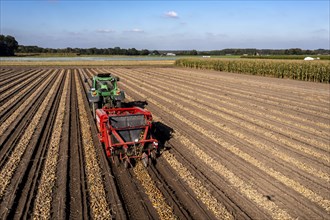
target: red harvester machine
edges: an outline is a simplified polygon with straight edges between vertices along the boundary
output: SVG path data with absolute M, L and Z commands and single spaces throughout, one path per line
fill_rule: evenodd
M 100 141 L 104 146 L 108 157 L 112 158 L 113 162 L 116 155 L 126 168 L 132 166 L 133 160 L 141 159 L 144 166 L 147 166 L 150 161 L 155 160 L 158 146 L 158 141 L 151 136 L 152 120 L 152 116 L 150 112 L 144 109 L 137 107 L 132 107 L 128 108 L 104 108 L 96 110 L 96 121 L 99 132 L 100 132 L 98 136 Z

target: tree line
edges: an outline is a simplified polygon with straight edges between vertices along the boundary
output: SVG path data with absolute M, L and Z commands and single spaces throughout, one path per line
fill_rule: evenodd
M 330 54 L 330 50 L 328 49 L 305 50 L 299 48 L 281 49 L 262 49 L 248 48 L 244 49 L 236 48 L 232 48 L 220 50 L 204 51 L 199 51 L 198 54 L 201 55 L 245 55 L 243 54 L 250 55 L 312 55 L 323 54 L 325 55 Z
M 156 55 L 160 55 L 160 53 L 156 50 L 152 51 L 146 50 L 148 49 L 139 50 L 132 48 L 126 49 L 118 47 L 110 48 L 70 48 L 70 47 L 58 49 L 50 48 L 44 48 L 36 46 L 26 46 L 20 45 L 17 50 L 18 53 L 40 53 L 65 54 L 86 55 L 126 55 L 130 56 L 147 55 L 151 54 Z
M 118 47 L 110 48 L 69 48 L 56 49 L 50 48 L 44 48 L 36 46 L 24 46 L 20 45 L 17 50 L 17 52 L 22 53 L 58 53 L 65 54 L 88 55 L 132 55 L 136 56 L 141 55 L 164 55 L 168 53 L 173 53 L 177 55 L 185 55 L 189 56 L 200 55 L 218 56 L 229 55 L 268 55 L 305 55 L 330 54 L 330 50 L 323 49 L 309 50 L 304 50 L 299 48 L 283 49 L 236 49 L 238 48 L 228 49 L 207 51 L 187 50 L 150 50 L 146 49 L 140 50 L 133 48 L 126 49 Z
M 120 47 L 108 48 L 73 48 L 69 47 L 65 48 L 44 48 L 37 46 L 31 46 L 19 45 L 15 38 L 9 35 L 5 36 L 0 34 L 0 56 L 12 56 L 16 53 L 36 54 L 48 53 L 46 54 L 64 54 L 85 55 L 126 55 L 130 56 L 149 55 L 165 55 L 168 53 L 173 53 L 177 55 L 190 55 L 188 56 L 201 55 L 213 56 L 220 55 L 287 55 L 307 55 L 330 54 L 330 50 L 328 49 L 304 50 L 299 48 L 283 49 L 267 49 L 245 48 L 242 49 L 238 48 L 230 48 L 219 50 L 204 51 L 190 50 L 151 50 L 146 49 L 138 50 L 134 48 L 125 49 Z

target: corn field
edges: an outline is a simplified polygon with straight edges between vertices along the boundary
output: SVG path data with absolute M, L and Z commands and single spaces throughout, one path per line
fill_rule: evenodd
M 286 78 L 307 81 L 329 83 L 330 81 L 330 61 L 312 61 L 276 60 L 258 60 L 226 59 L 179 59 L 175 61 L 175 65 L 179 66 L 200 69 L 207 69 L 219 71 L 238 73 L 256 75 L 267 76 L 281 78 Z
M 273 59 L 296 60 L 304 60 L 305 57 L 311 57 L 316 59 L 319 58 L 321 60 L 330 60 L 330 55 L 270 55 L 252 56 L 253 55 L 245 56 L 244 55 L 239 58 L 254 59 Z

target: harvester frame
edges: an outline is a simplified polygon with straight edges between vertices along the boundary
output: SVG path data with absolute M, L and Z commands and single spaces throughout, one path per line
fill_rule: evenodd
M 116 155 L 121 162 L 123 162 L 126 168 L 132 166 L 132 160 L 142 159 L 141 160 L 144 166 L 148 166 L 148 164 L 156 159 L 158 147 L 158 141 L 152 137 L 151 131 L 152 127 L 152 116 L 150 112 L 144 109 L 138 107 L 122 108 L 108 108 L 104 107 L 104 108 L 96 110 L 96 119 L 97 127 L 99 131 L 98 138 L 105 148 L 106 154 L 114 163 Z

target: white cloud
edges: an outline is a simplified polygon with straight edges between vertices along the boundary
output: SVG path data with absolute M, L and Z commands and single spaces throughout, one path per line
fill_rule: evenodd
M 116 32 L 114 30 L 110 29 L 100 29 L 96 30 L 96 32 L 101 33 L 111 33 Z
M 137 28 L 133 28 L 133 29 L 128 32 L 140 33 L 143 33 L 144 31 L 144 30 Z
M 174 11 L 169 11 L 165 13 L 165 16 L 171 18 L 178 18 L 178 13 Z
M 227 38 L 230 36 L 226 35 L 228 34 L 220 33 L 206 32 L 205 35 L 209 38 Z

